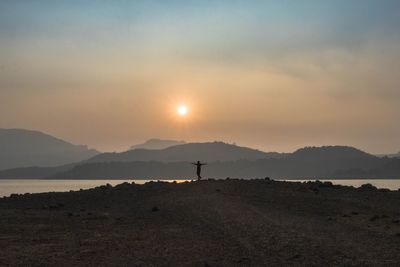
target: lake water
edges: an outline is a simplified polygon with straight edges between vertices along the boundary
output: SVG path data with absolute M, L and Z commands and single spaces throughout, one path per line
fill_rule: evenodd
M 114 186 L 115 185 L 125 182 L 134 182 L 137 184 L 143 184 L 152 180 L 0 180 L 0 197 L 8 196 L 14 193 L 18 194 L 31 193 L 56 192 L 61 192 L 73 190 L 76 191 L 82 189 L 86 189 L 93 188 L 97 186 L 104 185 L 108 183 Z M 391 180 L 387 179 L 360 179 L 356 180 L 320 180 L 323 181 L 330 181 L 334 184 L 338 184 L 358 187 L 364 184 L 369 183 L 379 188 L 386 188 L 392 190 L 398 190 L 400 187 L 400 179 L 395 179 Z M 298 182 L 309 181 L 311 180 L 286 180 L 289 181 Z M 178 182 L 183 182 L 187 180 L 176 180 Z M 171 182 L 175 180 L 164 180 Z
M 341 185 L 359 187 L 364 184 L 365 184 L 369 183 L 378 188 L 383 189 L 383 188 L 397 191 L 400 187 L 400 179 L 340 179 L 334 180 L 326 179 L 322 179 L 319 181 L 324 182 L 329 181 L 336 185 Z M 294 182 L 316 181 L 315 180 L 315 179 L 311 179 L 313 180 L 287 180 L 285 181 Z
M 137 184 L 143 184 L 153 180 L 34 180 L 10 179 L 0 180 L 0 197 L 7 196 L 14 194 L 34 193 L 53 192 L 63 192 L 72 190 L 77 191 L 81 189 L 87 189 L 92 188 L 109 183 L 114 186 L 115 185 L 127 182 L 129 183 L 134 182 Z M 187 180 L 176 180 L 178 182 L 183 182 Z M 166 181 L 173 182 L 174 180 L 164 180 Z

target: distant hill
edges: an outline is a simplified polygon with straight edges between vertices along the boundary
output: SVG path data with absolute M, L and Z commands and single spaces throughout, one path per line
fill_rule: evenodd
M 397 158 L 400 158 L 400 152 L 393 154 L 379 154 L 375 156 L 382 157 Z
M 376 157 L 372 155 L 360 150 L 353 147 L 345 146 L 323 146 L 321 147 L 307 147 L 299 149 L 290 155 L 290 159 L 296 159 L 316 161 L 321 160 L 336 160 L 341 161 L 355 159 L 370 159 Z
M 286 154 L 274 153 L 268 153 L 245 147 L 241 147 L 234 145 L 221 142 L 210 142 L 208 143 L 190 143 L 174 146 L 159 150 L 141 149 L 130 150 L 122 153 L 105 153 L 97 155 L 87 161 L 88 163 L 99 162 L 116 162 L 149 161 L 171 162 L 188 161 L 197 161 L 197 160 L 209 162 L 222 161 L 231 161 L 243 159 L 251 160 L 269 158 L 281 157 L 286 156 Z
M 276 179 L 336 179 L 334 178 L 349 179 L 370 178 L 395 179 L 400 177 L 400 159 L 390 159 L 382 161 L 377 160 L 373 162 L 373 166 L 352 167 L 350 162 L 344 169 L 337 169 L 335 165 L 330 162 L 326 162 L 326 165 L 315 168 L 311 162 L 307 165 L 285 159 L 264 159 L 251 161 L 245 160 L 222 162 L 213 162 L 203 168 L 203 177 L 208 178 L 224 178 L 228 177 L 249 179 L 254 178 L 262 178 L 267 176 Z M 78 165 L 68 171 L 55 174 L 50 178 L 59 179 L 167 179 L 195 179 L 195 167 L 185 162 L 97 162 Z
M 306 147 L 296 151 L 288 157 L 285 163 L 286 167 L 290 170 L 284 173 L 290 177 L 294 176 L 301 177 L 325 177 L 348 178 L 346 175 L 348 169 L 361 169 L 368 170 L 374 167 L 380 166 L 383 162 L 380 158 L 367 153 L 352 147 L 342 146 L 324 146 L 322 147 Z M 364 178 L 359 176 L 356 178 Z
M 23 167 L 38 166 L 56 166 L 84 160 L 94 156 L 100 152 L 81 145 L 74 145 L 49 135 L 36 131 L 17 129 L 0 129 L 0 169 L 7 169 Z
M 74 164 L 66 164 L 68 165 L 64 165 L 53 167 L 33 167 L 15 168 L 3 170 L 0 170 L 0 179 L 42 179 L 46 178 L 51 177 L 59 173 L 67 172 L 71 170 L 76 165 Z
M 150 139 L 145 142 L 144 143 L 135 145 L 130 148 L 130 150 L 139 149 L 153 149 L 151 150 L 158 149 L 164 149 L 173 146 L 185 144 L 187 143 L 184 141 L 169 140 L 157 139 Z
M 351 147 L 337 146 L 327 146 L 325 147 L 311 147 L 300 149 L 286 157 L 276 158 L 267 158 L 248 160 L 215 161 L 204 167 L 204 177 L 219 178 L 231 177 L 248 178 L 264 177 L 268 176 L 277 179 L 307 179 L 312 178 L 316 179 L 329 178 L 400 178 L 400 159 L 380 158 Z M 125 161 L 110 161 L 108 162 L 96 162 L 81 164 L 76 166 L 68 171 L 56 174 L 52 178 L 80 178 L 87 179 L 106 178 L 165 179 L 170 178 L 181 179 L 194 178 L 194 167 L 186 162 L 135 161 L 131 162 Z
M 29 168 L 0 171 L 0 178 L 39 178 L 43 174 L 42 178 L 65 179 L 166 179 L 188 179 L 195 178 L 195 169 L 189 162 L 198 159 L 209 163 L 203 170 L 203 176 L 209 178 L 221 178 L 232 177 L 245 178 L 270 177 L 276 179 L 317 179 L 328 178 L 332 179 L 339 178 L 400 178 L 400 158 L 380 158 L 351 147 L 340 146 L 308 147 L 300 149 L 291 154 L 267 153 L 252 149 L 239 147 L 219 142 L 214 143 L 192 144 L 181 145 L 161 150 L 137 150 L 120 153 L 106 153 L 80 163 L 56 168 Z

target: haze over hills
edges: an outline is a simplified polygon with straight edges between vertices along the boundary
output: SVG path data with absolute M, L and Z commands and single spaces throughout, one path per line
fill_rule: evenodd
M 56 166 L 84 160 L 89 158 L 99 153 L 98 151 L 92 149 L 88 149 L 87 146 L 79 145 L 75 145 L 41 132 L 21 129 L 0 129 L 0 169 L 6 169 L 22 167 L 37 166 Z
M 265 152 L 254 149 L 221 142 L 187 143 L 171 146 L 161 149 L 156 148 L 178 143 L 182 141 L 151 139 L 143 144 L 137 145 L 135 149 L 119 153 L 99 153 L 84 146 L 77 146 L 43 133 L 34 131 L 12 129 L 8 130 L 0 129 L 0 167 L 4 170 L 0 171 L 0 179 L 24 178 L 28 179 L 49 178 L 62 179 L 107 179 L 128 178 L 143 179 L 194 178 L 194 168 L 190 163 L 198 160 L 209 163 L 203 170 L 205 177 L 221 178 L 230 177 L 238 177 L 249 178 L 269 176 L 276 179 L 295 178 L 400 178 L 400 159 L 375 156 L 352 147 L 342 146 L 306 147 L 290 153 Z
M 66 165 L 57 166 L 51 167 L 31 167 L 15 168 L 3 170 L 0 170 L 0 179 L 46 179 L 46 178 L 54 176 L 56 174 L 66 172 L 72 169 L 74 169 L 72 168 L 78 164 L 68 164 Z
M 322 177 L 343 178 L 361 178 L 374 168 L 380 168 L 386 161 L 380 158 L 355 148 L 346 146 L 325 146 L 321 147 L 308 147 L 300 149 L 287 157 L 284 163 L 286 170 L 282 170 L 279 172 L 290 177 Z M 353 170 L 358 170 L 357 177 L 350 175 Z M 276 170 L 274 165 L 270 167 Z M 380 175 L 380 171 L 375 174 Z
M 317 179 L 324 178 L 399 178 L 400 170 L 400 159 L 380 158 L 369 154 L 351 147 L 339 146 L 327 146 L 325 147 L 309 147 L 301 149 L 285 157 L 279 158 L 268 158 L 248 160 L 243 159 L 230 161 L 222 161 L 212 162 L 208 165 L 204 167 L 204 177 L 221 178 L 231 177 L 248 178 L 263 177 L 268 176 L 276 179 L 309 178 L 313 178 Z M 94 162 L 78 165 L 68 171 L 54 175 L 53 178 L 63 178 L 67 179 L 72 177 L 93 179 L 100 178 L 128 178 L 145 179 L 178 178 L 185 179 L 194 177 L 194 170 L 192 165 L 187 162 L 133 161 L 111 161 L 107 162 Z
M 208 161 L 209 165 L 205 166 L 203 170 L 203 177 L 219 178 L 234 177 L 242 178 L 269 177 L 276 179 L 305 179 L 312 178 L 316 179 L 327 178 L 333 179 L 338 178 L 400 178 L 400 159 L 394 158 L 380 158 L 351 147 L 341 146 L 326 146 L 324 147 L 306 147 L 284 156 L 270 157 L 260 154 L 261 158 L 245 159 L 244 158 L 220 161 Z M 95 157 L 90 160 L 67 166 L 62 166 L 55 168 L 29 168 L 0 171 L 0 178 L 42 178 L 65 179 L 176 179 L 187 179 L 194 178 L 195 168 L 188 162 L 195 160 L 183 159 L 178 161 L 168 160 L 160 161 L 167 155 L 171 156 L 171 159 L 179 159 L 183 155 L 180 149 L 171 151 L 178 151 L 178 155 L 168 154 L 146 154 L 158 156 L 158 160 L 148 157 L 146 161 L 141 153 L 141 160 L 129 160 L 130 153 L 122 153 L 100 154 L 100 159 Z M 218 143 L 193 144 L 205 154 L 209 148 L 232 146 L 232 145 Z M 257 150 L 249 151 L 244 148 L 238 150 L 244 149 L 253 155 Z M 193 147 L 188 144 L 183 147 Z M 208 153 L 216 151 L 211 149 Z
M 131 147 L 130 150 L 139 149 L 164 149 L 173 146 L 185 144 L 187 143 L 184 141 L 170 140 L 164 139 L 160 139 L 152 138 L 154 139 L 150 139 L 141 144 L 138 144 Z
M 254 149 L 234 145 L 221 142 L 210 142 L 206 143 L 190 143 L 174 146 L 159 150 L 147 149 L 137 149 L 119 153 L 104 153 L 97 155 L 85 162 L 112 162 L 153 161 L 168 162 L 191 161 L 197 161 L 197 160 L 209 162 L 220 161 L 231 161 L 244 159 L 249 160 L 253 160 L 267 158 L 278 158 L 286 156 L 288 154 L 272 152 L 269 153 Z
M 321 147 L 305 147 L 297 150 L 288 157 L 291 159 L 300 159 L 306 161 L 320 161 L 318 160 L 324 161 L 329 160 L 342 162 L 343 161 L 357 159 L 374 159 L 377 157 L 360 150 L 353 147 L 345 146 L 323 146 Z

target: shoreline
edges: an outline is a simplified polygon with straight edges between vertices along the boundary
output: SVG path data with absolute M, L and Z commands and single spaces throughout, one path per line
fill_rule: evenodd
M 0 197 L 7 197 L 13 194 L 29 194 L 55 192 L 65 192 L 91 189 L 109 183 L 114 186 L 120 183 L 128 182 L 129 183 L 144 184 L 150 182 L 155 182 L 159 181 L 172 183 L 173 182 L 181 183 L 186 181 L 189 182 L 193 182 L 197 181 L 196 179 L 190 180 L 184 180 L 164 179 L 160 180 L 150 179 L 107 179 L 109 180 L 101 179 L 97 180 L 91 179 L 70 179 L 66 180 L 56 179 L 0 179 Z M 388 189 L 392 191 L 400 191 L 400 179 L 301 179 L 288 179 L 286 180 L 273 180 L 279 182 L 303 183 L 314 182 L 330 182 L 335 185 L 349 186 L 351 187 L 358 188 L 364 184 L 370 184 L 380 189 Z M 240 180 L 249 181 L 256 180 L 258 179 L 238 179 Z M 220 179 L 218 181 L 228 180 L 226 179 Z

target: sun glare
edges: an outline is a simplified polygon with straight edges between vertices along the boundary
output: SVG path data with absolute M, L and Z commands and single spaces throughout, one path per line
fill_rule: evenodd
M 184 105 L 180 105 L 179 107 L 178 105 L 177 112 L 180 116 L 185 116 L 188 112 L 188 110 L 186 106 Z

